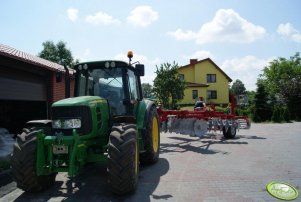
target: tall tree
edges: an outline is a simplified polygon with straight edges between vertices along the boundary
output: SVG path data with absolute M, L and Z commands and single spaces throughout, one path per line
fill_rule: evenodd
M 40 57 L 51 61 L 56 63 L 61 64 L 65 63 L 68 67 L 72 68 L 74 64 L 78 63 L 78 60 L 74 60 L 71 50 L 70 50 L 66 47 L 66 43 L 62 41 L 60 41 L 56 44 L 55 45 L 53 41 L 46 41 L 42 43 L 43 49 L 38 55 Z
M 171 109 L 173 109 L 176 107 L 176 103 L 184 97 L 184 90 L 186 86 L 184 81 L 181 80 L 177 75 L 178 64 L 174 62 L 173 63 L 173 64 L 168 63 L 164 63 L 159 66 L 160 67 L 156 66 L 156 72 L 155 72 L 157 75 L 154 81 L 154 84 L 153 91 L 155 95 L 163 105 L 163 107 Z
M 273 103 L 270 101 L 268 93 L 265 86 L 264 81 L 263 81 L 259 79 L 257 82 L 257 89 L 255 95 L 254 101 L 253 120 L 255 122 L 261 122 L 265 121 L 270 120 L 272 113 L 272 107 L 274 107 L 270 104 Z
M 275 95 L 277 99 L 277 103 L 288 107 L 290 113 L 292 118 L 296 119 L 297 118 L 301 118 L 301 60 L 300 55 L 301 54 L 297 53 L 288 59 L 284 58 L 279 58 L 271 62 L 270 65 L 264 68 L 263 78 L 266 82 L 265 83 L 268 90 L 271 95 Z
M 238 79 L 234 82 L 233 83 L 230 90 L 236 95 L 241 95 L 246 93 L 246 89 L 242 81 Z
M 251 105 L 255 103 L 254 102 L 256 92 L 254 91 L 246 91 L 246 93 L 248 97 L 248 101 L 249 103 L 247 104 Z
M 152 86 L 148 83 L 143 83 L 141 84 L 142 88 L 143 96 L 145 98 L 150 98 L 152 95 Z

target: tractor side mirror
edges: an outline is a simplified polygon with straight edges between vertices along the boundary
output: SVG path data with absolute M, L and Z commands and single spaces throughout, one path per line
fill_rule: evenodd
M 136 64 L 135 67 L 135 69 L 138 75 L 140 76 L 144 76 L 145 75 L 144 66 L 143 64 Z

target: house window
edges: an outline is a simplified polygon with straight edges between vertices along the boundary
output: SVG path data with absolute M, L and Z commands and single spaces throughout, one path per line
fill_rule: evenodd
M 216 81 L 216 74 L 207 74 L 207 83 L 215 83 Z
M 217 99 L 217 91 L 207 91 L 207 99 Z
M 194 99 L 198 98 L 198 91 L 196 90 L 192 90 L 192 99 Z
M 185 74 L 179 74 L 178 76 L 181 81 L 184 81 L 185 80 L 184 75 Z

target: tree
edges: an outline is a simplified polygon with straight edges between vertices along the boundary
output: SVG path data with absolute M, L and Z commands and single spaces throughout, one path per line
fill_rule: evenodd
M 246 94 L 248 98 L 248 99 L 249 104 L 248 102 L 249 105 L 254 105 L 255 96 L 256 92 L 254 91 L 246 91 Z
M 301 60 L 300 55 L 301 54 L 297 53 L 288 59 L 284 58 L 279 58 L 271 62 L 269 66 L 265 67 L 263 73 L 262 77 L 265 82 L 266 87 L 270 95 L 275 95 L 277 103 L 284 106 L 287 106 L 292 118 L 296 119 L 301 118 Z
M 255 94 L 253 112 L 253 121 L 256 122 L 261 122 L 269 120 L 272 114 L 272 106 L 269 97 L 268 93 L 266 90 L 265 85 L 263 81 L 259 79 L 257 82 L 257 89 Z
M 63 61 L 68 67 L 72 68 L 74 65 L 75 64 L 79 62 L 77 58 L 75 61 L 72 55 L 72 52 L 66 47 L 66 43 L 62 41 L 60 41 L 56 44 L 53 43 L 55 42 L 50 41 L 46 41 L 42 43 L 43 47 L 43 50 L 37 55 L 40 57 L 59 64 L 63 64 Z
M 168 63 L 164 63 L 159 66 L 160 67 L 156 66 L 156 72 L 155 72 L 157 75 L 154 81 L 154 84 L 153 91 L 155 95 L 159 100 L 159 102 L 163 104 L 163 107 L 167 108 L 172 109 L 176 108 L 176 103 L 184 97 L 184 90 L 186 86 L 185 82 L 180 79 L 177 75 L 178 64 L 174 62 L 173 63 L 173 64 Z
M 232 85 L 230 90 L 236 95 L 240 95 L 245 94 L 246 90 L 246 89 L 242 81 L 238 79 L 232 84 Z
M 152 95 L 152 86 L 148 83 L 143 83 L 141 84 L 142 88 L 143 97 L 146 98 L 150 98 Z
M 271 121 L 278 123 L 282 121 L 281 116 L 281 109 L 278 105 L 274 105 L 272 114 Z

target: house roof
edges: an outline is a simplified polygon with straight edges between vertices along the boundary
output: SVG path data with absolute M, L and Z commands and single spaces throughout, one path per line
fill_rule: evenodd
M 208 58 L 201 60 L 193 64 L 189 64 L 179 67 L 179 69 L 180 69 L 196 65 L 197 64 L 207 61 L 208 61 L 214 65 L 229 81 L 230 82 L 232 82 L 232 80 L 222 69 L 209 58 Z
M 0 44 L 0 55 L 4 56 L 21 61 L 31 64 L 39 66 L 50 70 L 55 71 L 59 70 L 64 72 L 65 71 L 63 66 L 61 65 L 33 55 L 27 53 L 16 49 L 6 45 Z M 74 73 L 75 71 L 69 68 L 70 73 Z
M 207 87 L 210 85 L 206 84 L 202 84 L 190 82 L 187 82 L 187 86 L 190 87 Z

